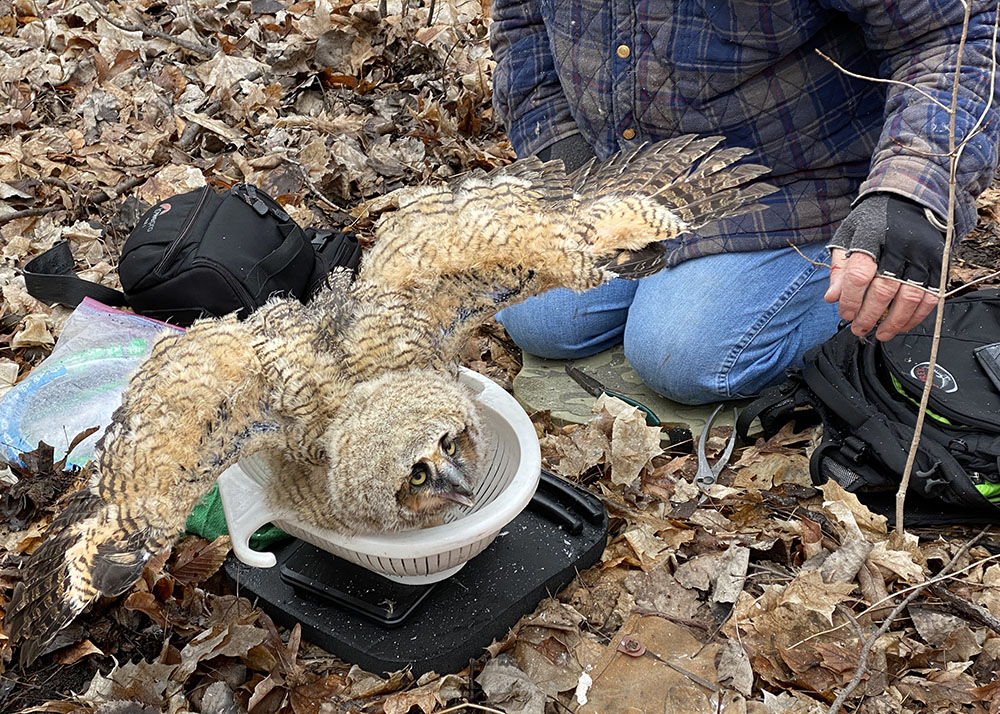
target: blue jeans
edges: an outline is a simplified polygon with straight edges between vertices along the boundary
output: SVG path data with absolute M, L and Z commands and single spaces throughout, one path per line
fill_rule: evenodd
M 639 281 L 617 280 L 581 294 L 564 289 L 553 290 L 501 311 L 497 317 L 512 338 L 525 351 L 549 359 L 569 359 L 589 356 L 624 341 L 625 354 L 635 371 L 649 387 L 671 399 L 690 405 L 752 396 L 781 379 L 786 367 L 801 365 L 803 352 L 834 335 L 839 321 L 836 305 L 823 302 L 830 272 L 825 267 L 812 264 L 791 248 L 756 252 L 720 254 L 694 259 Z M 821 243 L 800 246 L 801 253 L 811 260 L 829 264 L 829 253 Z

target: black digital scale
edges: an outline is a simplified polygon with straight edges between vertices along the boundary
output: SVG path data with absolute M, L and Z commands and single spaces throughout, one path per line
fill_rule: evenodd
M 438 583 L 415 585 L 397 583 L 296 539 L 272 547 L 278 564 L 270 568 L 253 568 L 229 555 L 224 570 L 240 594 L 254 600 L 277 622 L 289 628 L 300 622 L 304 638 L 328 651 L 371 672 L 390 672 L 409 667 L 416 677 L 432 669 L 440 673 L 460 671 L 495 639 L 501 638 L 520 617 L 533 610 L 544 596 L 557 593 L 582 570 L 597 562 L 606 544 L 608 516 L 599 498 L 545 471 L 529 506 L 504 528 L 494 541 L 456 574 Z

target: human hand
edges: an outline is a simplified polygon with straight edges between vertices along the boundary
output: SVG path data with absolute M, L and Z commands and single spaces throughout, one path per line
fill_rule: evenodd
M 841 318 L 852 321 L 852 334 L 863 337 L 878 324 L 875 337 L 883 342 L 916 326 L 933 310 L 937 303 L 937 288 L 930 285 L 938 282 L 942 260 L 943 234 L 927 219 L 922 206 L 891 194 L 873 194 L 862 201 L 842 223 L 830 244 L 832 259 L 830 285 L 825 296 L 827 302 L 838 302 Z

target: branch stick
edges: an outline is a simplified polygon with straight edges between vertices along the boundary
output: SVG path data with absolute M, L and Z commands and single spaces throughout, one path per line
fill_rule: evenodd
M 972 569 L 1000 559 L 1000 554 L 982 558 L 953 573 L 940 574 L 923 583 L 911 586 L 880 599 L 864 608 L 857 616 L 861 617 L 873 613 L 879 609 L 883 609 L 883 605 L 890 602 L 896 597 L 911 592 L 915 589 L 923 588 L 927 585 L 954 579 L 958 576 Z M 788 649 L 794 649 L 822 636 L 834 633 L 845 627 L 845 622 L 822 631 L 813 633 L 791 645 Z
M 935 580 L 931 579 L 914 588 L 890 613 L 877 632 L 865 641 L 859 655 L 858 666 L 852 679 L 841 692 L 830 707 L 827 714 L 839 714 L 844 703 L 861 682 L 868 670 L 868 659 L 872 649 L 879 638 L 887 632 L 898 615 L 927 587 Z M 948 563 L 944 566 L 935 579 L 947 574 L 968 551 L 981 539 L 985 536 L 989 529 L 988 526 L 960 548 Z
M 100 190 L 85 197 L 76 208 L 85 208 L 87 204 L 96 204 L 105 202 L 118 196 L 123 192 L 131 189 L 146 181 L 148 177 L 145 173 L 127 179 L 112 188 Z M 43 215 L 60 210 L 65 210 L 62 205 L 53 205 L 51 206 L 37 207 L 13 212 L 0 217 L 0 226 L 17 219 Z
M 113 26 L 126 32 L 139 32 L 147 37 L 165 40 L 197 54 L 211 58 L 217 53 L 217 49 L 196 43 L 177 37 L 165 32 L 139 24 L 128 25 L 110 16 L 100 5 L 96 0 L 86 0 L 100 17 Z
M 897 80 L 866 76 L 854 73 L 848 70 L 818 49 L 814 49 L 815 52 L 841 72 L 853 78 L 879 83 L 901 86 L 907 89 L 912 89 L 920 94 L 929 101 L 933 103 L 946 112 L 950 108 L 940 101 L 936 99 L 926 91 L 909 83 Z M 969 9 L 966 5 L 966 24 L 968 21 L 968 15 Z
M 951 249 L 955 231 L 955 217 L 958 161 L 960 152 L 956 150 L 956 119 L 958 111 L 958 93 L 960 84 L 962 63 L 972 5 L 966 3 L 962 30 L 957 51 L 951 103 L 949 114 L 949 180 L 947 210 L 948 211 L 934 323 L 933 337 L 928 361 L 924 388 L 922 392 L 913 434 L 900 484 L 896 494 L 895 503 L 896 531 L 901 536 L 905 533 L 904 514 L 905 498 L 918 449 L 930 394 L 933 388 L 937 358 L 943 322 L 943 312 L 948 280 Z
M 1000 270 L 997 270 L 986 275 L 975 279 L 963 284 L 956 288 L 947 292 L 944 297 L 949 297 L 959 292 L 977 284 L 987 281 L 1000 275 Z
M 1000 635 L 1000 620 L 994 616 L 985 608 L 956 594 L 940 583 L 935 583 L 930 586 L 931 593 L 945 601 L 967 619 L 984 626 L 988 627 Z

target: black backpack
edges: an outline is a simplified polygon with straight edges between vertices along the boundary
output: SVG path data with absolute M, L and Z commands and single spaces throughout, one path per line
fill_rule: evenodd
M 361 246 L 352 233 L 303 230 L 273 198 L 251 184 L 238 184 L 220 194 L 208 186 L 192 192 L 173 196 L 148 209 L 125 242 L 118 268 L 122 292 L 82 280 L 73 273 L 74 262 L 67 243 L 60 243 L 26 264 L 24 271 L 27 291 L 40 300 L 75 306 L 87 295 L 110 305 L 128 305 L 139 314 L 185 326 L 202 316 L 219 316 L 234 312 L 243 318 L 273 295 L 293 295 L 305 302 L 334 267 L 358 268 Z
M 804 369 L 791 371 L 787 381 L 766 391 L 739 415 L 737 430 L 745 440 L 752 420 L 758 416 L 766 438 L 793 419 L 798 427 L 822 421 L 824 434 L 809 463 L 816 486 L 831 478 L 875 510 L 893 519 L 895 493 L 905 466 L 927 370 L 934 325 L 933 314 L 918 327 L 883 344 L 870 335 L 860 340 L 847 328 L 806 354 Z M 1000 522 L 1000 290 L 979 290 L 945 302 L 943 329 L 922 436 L 910 480 L 905 518 L 908 525 Z

